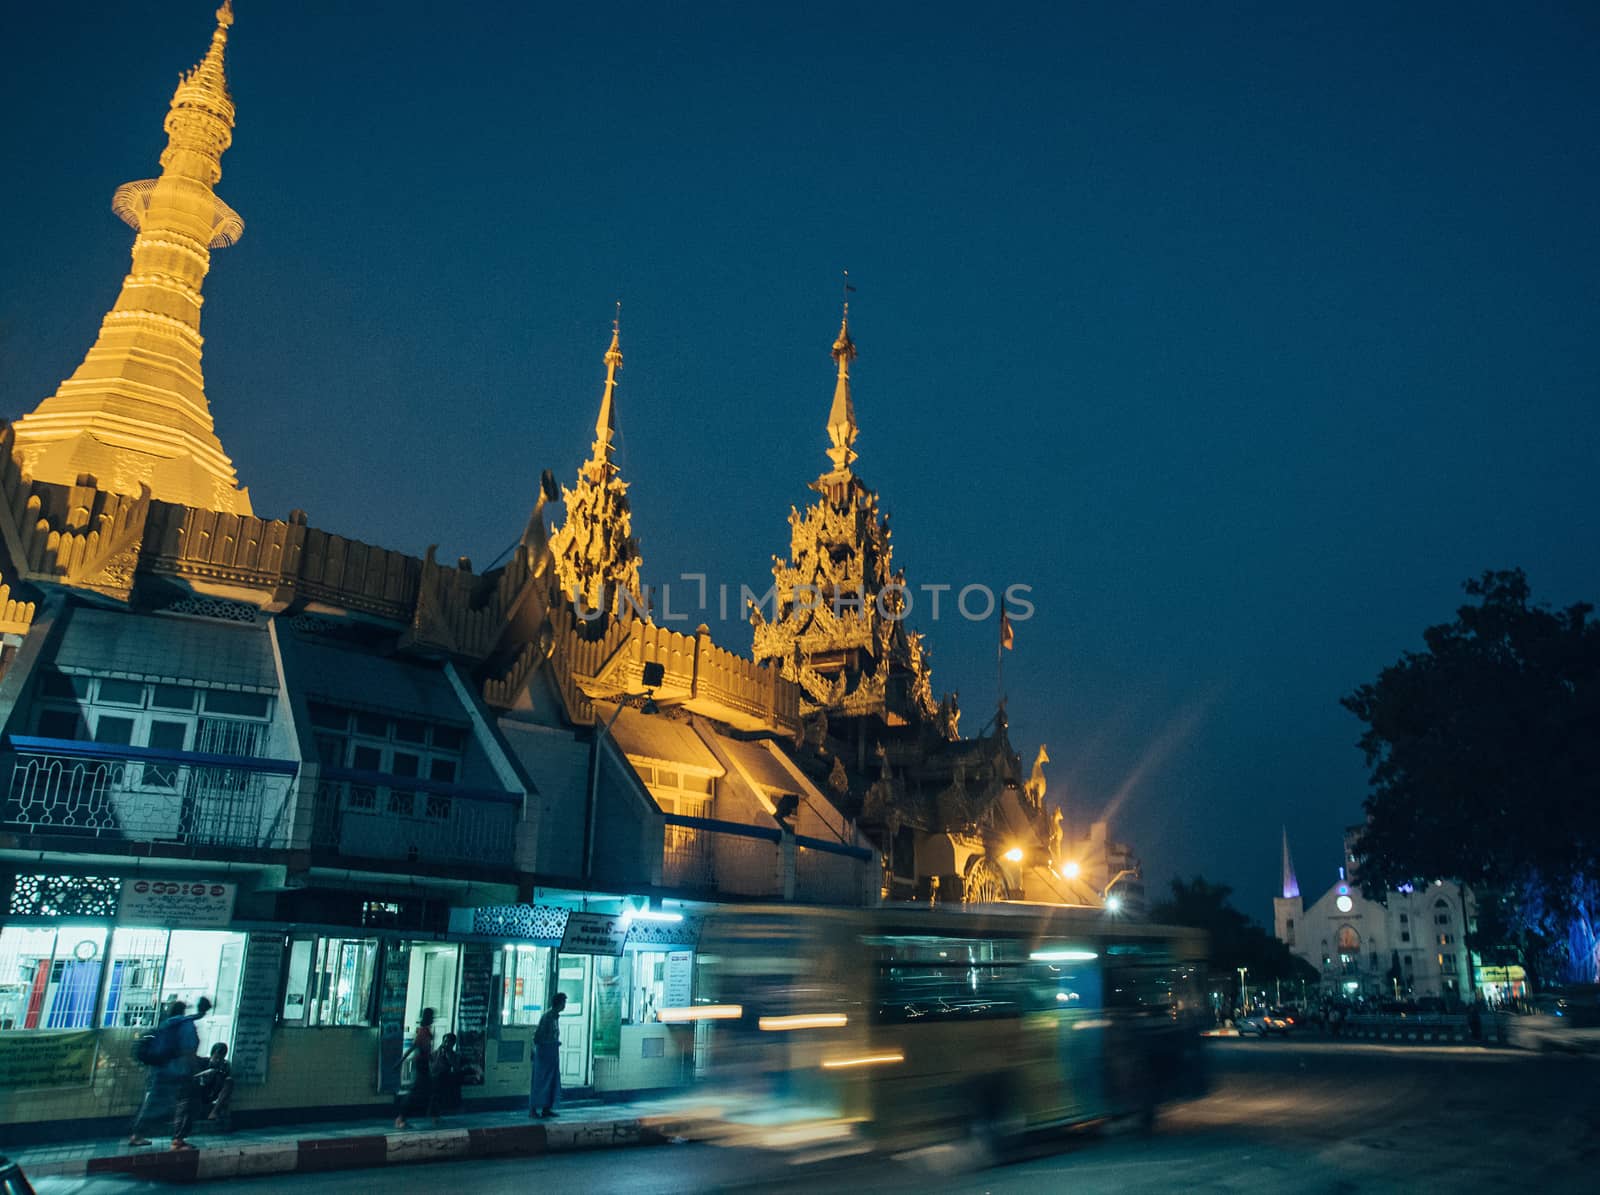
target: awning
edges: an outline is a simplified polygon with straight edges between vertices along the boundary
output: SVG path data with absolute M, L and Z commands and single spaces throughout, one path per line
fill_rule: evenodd
M 71 613 L 53 664 L 61 672 L 139 680 L 160 683 L 187 684 L 269 694 L 278 693 L 278 680 L 266 626 L 235 625 L 194 617 L 133 613 L 77 607 Z
M 310 699 L 347 709 L 365 710 L 462 726 L 470 725 L 469 715 L 440 665 L 373 654 L 356 649 L 308 641 L 294 634 L 284 637 L 285 666 L 290 682 Z
M 645 715 L 631 708 L 624 708 L 611 732 L 622 751 L 630 757 L 677 765 L 716 776 L 725 775 L 725 770 L 691 726 L 662 715 Z

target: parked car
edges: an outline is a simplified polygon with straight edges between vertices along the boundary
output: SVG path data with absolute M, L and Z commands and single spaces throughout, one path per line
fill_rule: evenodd
M 1270 1009 L 1244 1014 L 1236 1020 L 1236 1027 L 1241 1035 L 1255 1034 L 1264 1038 L 1271 1034 L 1286 1036 L 1296 1027 L 1297 1022 L 1294 1015 L 1281 1009 Z

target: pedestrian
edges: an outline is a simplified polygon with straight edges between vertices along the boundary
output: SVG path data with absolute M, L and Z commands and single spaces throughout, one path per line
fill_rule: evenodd
M 470 1067 L 460 1054 L 457 1035 L 450 1033 L 444 1036 L 440 1047 L 435 1053 L 432 1065 L 434 1107 L 439 1112 L 456 1111 L 461 1104 L 462 1088 Z
M 234 1081 L 227 1058 L 229 1047 L 223 1043 L 216 1043 L 211 1046 L 205 1069 L 195 1076 L 197 1109 L 205 1114 L 207 1120 L 216 1122 L 221 1131 L 228 1132 L 231 1128 L 231 1100 L 234 1088 Z
M 567 1002 L 566 993 L 558 992 L 553 999 L 550 1008 L 541 1016 L 533 1037 L 534 1051 L 529 1109 L 529 1117 L 546 1118 L 558 1116 L 555 1109 L 560 1093 L 560 1051 L 559 1018 Z
M 426 1112 L 430 1117 L 434 1117 L 432 1070 L 434 1008 L 428 1007 L 421 1010 L 418 1025 L 411 1044 L 402 1056 L 401 1065 L 403 1070 L 408 1059 L 412 1062 L 412 1080 L 409 1090 L 403 1089 L 397 1101 L 398 1109 L 395 1125 L 397 1129 L 408 1128 L 407 1113 Z
M 149 1068 L 144 1098 L 131 1126 L 129 1143 L 132 1147 L 152 1144 L 143 1132 L 147 1122 L 171 1108 L 173 1127 L 171 1149 L 176 1150 L 194 1149 L 187 1139 L 192 1123 L 192 1106 L 195 1074 L 200 1068 L 198 1032 L 194 1022 L 207 1015 L 213 1004 L 203 995 L 197 1002 L 195 1014 L 188 1014 L 185 1001 L 174 999 L 168 1004 L 165 1017 L 157 1028 L 143 1059 Z

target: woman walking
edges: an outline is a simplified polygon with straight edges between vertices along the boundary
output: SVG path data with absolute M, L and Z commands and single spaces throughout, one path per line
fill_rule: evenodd
M 412 1083 L 409 1091 L 401 1094 L 395 1126 L 398 1130 L 408 1128 L 407 1111 L 415 1114 L 422 1110 L 433 1116 L 433 1078 L 432 1073 L 434 1008 L 428 1007 L 421 1011 L 418 1026 L 410 1046 L 402 1056 L 401 1065 L 403 1070 L 407 1059 L 412 1059 Z
M 529 1117 L 544 1118 L 558 1116 L 554 1109 L 560 1093 L 559 1017 L 567 1002 L 565 993 L 558 992 L 553 999 L 550 1008 L 541 1016 L 534 1034 L 534 1054 L 529 1109 Z

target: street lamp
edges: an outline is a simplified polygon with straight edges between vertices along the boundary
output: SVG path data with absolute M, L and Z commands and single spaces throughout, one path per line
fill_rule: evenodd
M 1137 869 L 1122 869 L 1105 885 L 1100 894 L 1103 903 L 1109 911 L 1116 912 L 1120 908 L 1121 902 L 1120 897 L 1111 897 L 1111 889 L 1124 878 L 1138 875 Z
M 1241 1012 L 1248 1011 L 1248 991 L 1246 983 L 1246 979 L 1248 971 L 1248 967 L 1242 966 L 1237 968 L 1240 978 L 1240 1004 Z
M 642 679 L 646 689 L 641 693 L 623 695 L 612 715 L 595 734 L 589 787 L 586 795 L 583 875 L 586 881 L 592 879 L 592 871 L 602 747 L 604 738 L 608 735 L 631 698 L 644 697 L 643 713 L 654 713 L 653 691 L 664 682 L 665 668 L 661 662 L 644 663 Z

